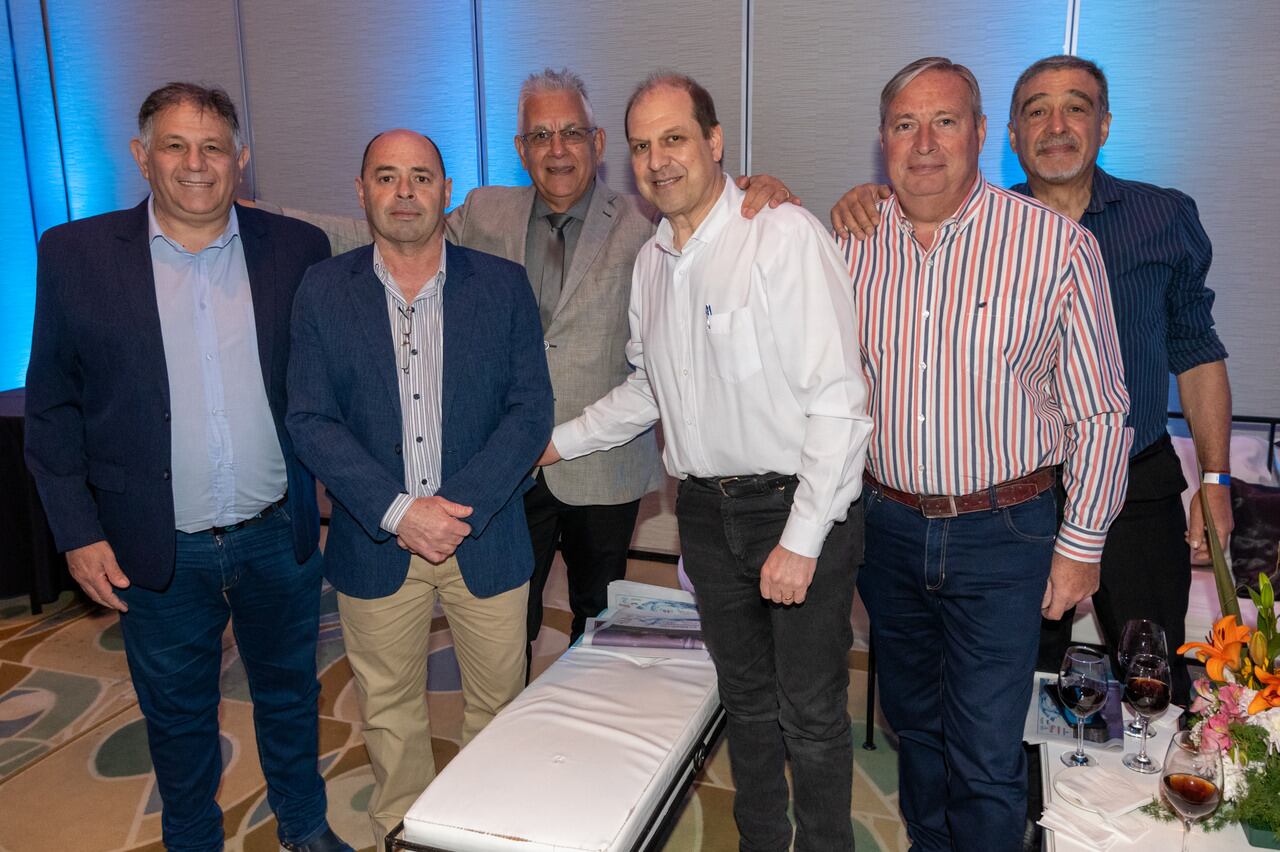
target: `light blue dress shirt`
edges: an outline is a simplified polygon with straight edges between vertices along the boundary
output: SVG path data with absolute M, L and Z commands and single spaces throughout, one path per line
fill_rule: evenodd
M 287 472 L 264 384 L 258 349 L 251 289 L 234 207 L 225 231 L 201 251 L 192 254 L 162 232 L 155 217 L 152 199 L 148 204 L 150 248 L 170 392 L 172 460 L 171 466 L 176 528 L 184 533 L 229 525 L 255 515 L 284 495 L 287 487 Z

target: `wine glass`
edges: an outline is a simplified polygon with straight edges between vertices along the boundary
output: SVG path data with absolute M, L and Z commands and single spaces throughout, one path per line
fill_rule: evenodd
M 1083 733 L 1085 721 L 1105 704 L 1107 696 L 1107 671 L 1109 664 L 1104 655 L 1086 646 L 1070 646 L 1065 654 L 1060 669 L 1058 680 L 1058 690 L 1060 698 L 1076 717 L 1077 745 L 1075 752 L 1061 755 L 1062 762 L 1069 766 L 1093 766 L 1098 762 L 1084 752 Z
M 1130 619 L 1124 625 L 1119 643 L 1116 650 L 1120 678 L 1126 678 L 1129 662 L 1135 654 L 1149 654 L 1167 658 L 1168 654 L 1165 633 L 1160 625 L 1148 619 Z M 1124 734 L 1137 737 L 1144 735 L 1145 719 L 1137 714 L 1124 726 Z
M 1167 658 L 1151 654 L 1135 654 L 1131 659 L 1127 670 L 1124 693 L 1124 699 L 1135 713 L 1142 717 L 1144 721 L 1140 753 L 1126 755 L 1122 762 L 1128 768 L 1141 774 L 1153 774 L 1161 770 L 1161 764 L 1147 756 L 1146 746 L 1150 719 L 1163 713 L 1170 703 L 1171 691 L 1169 664 Z
M 1166 754 L 1161 786 L 1167 803 L 1182 817 L 1184 828 L 1182 850 L 1186 852 L 1192 824 L 1211 815 L 1220 803 L 1223 782 L 1221 756 L 1219 750 L 1201 751 L 1192 743 L 1190 731 L 1180 731 L 1174 735 Z

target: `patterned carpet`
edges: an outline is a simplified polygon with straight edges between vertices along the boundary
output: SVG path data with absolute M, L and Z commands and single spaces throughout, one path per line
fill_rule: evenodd
M 0 599 L 0 815 L 0 850 L 7 852 L 161 850 L 159 811 L 143 726 L 128 676 L 117 619 L 112 614 L 80 604 L 68 593 L 38 616 L 31 615 L 25 598 Z M 321 689 L 321 768 L 328 785 L 330 822 L 352 844 L 375 848 L 364 812 L 373 781 L 360 735 L 358 710 L 351 674 L 344 655 L 334 592 L 327 589 L 323 597 L 319 653 Z M 225 638 L 221 717 L 225 769 L 219 800 L 224 811 L 228 851 L 275 852 L 278 848 L 255 747 L 247 686 L 230 630 Z M 876 752 L 855 748 L 855 781 L 851 809 L 859 852 L 906 849 L 906 839 L 898 816 L 895 752 L 881 730 Z M 733 784 L 722 740 L 687 798 L 665 849 L 669 852 L 730 852 L 738 847 L 731 812 Z M 447 622 L 438 616 L 432 638 L 427 688 L 437 764 L 442 767 L 459 749 L 462 710 L 457 669 Z M 536 650 L 534 674 L 546 668 L 566 646 L 570 618 L 562 568 L 554 572 L 545 597 L 548 609 Z M 865 653 L 851 651 L 850 711 L 856 744 L 864 738 Z M 674 586 L 673 566 L 633 561 L 628 579 Z

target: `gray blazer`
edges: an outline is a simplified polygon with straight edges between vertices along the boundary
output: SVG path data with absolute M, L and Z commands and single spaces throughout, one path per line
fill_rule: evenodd
M 548 365 L 555 399 L 555 424 L 569 421 L 623 380 L 631 370 L 623 352 L 629 336 L 628 310 L 633 262 L 640 248 L 654 233 L 654 225 L 631 198 L 616 192 L 598 180 L 551 325 L 546 335 Z M 654 432 L 649 430 L 625 445 L 543 468 L 548 486 L 561 501 L 573 505 L 617 504 L 632 501 L 660 485 L 662 475 Z M 477 187 L 446 218 L 447 238 L 457 245 L 492 254 L 523 265 L 528 224 L 536 192 L 533 187 Z M 346 217 L 308 213 L 258 202 L 259 206 L 311 222 L 327 233 L 336 254 L 371 242 L 366 222 Z
M 640 247 L 654 234 L 654 225 L 631 200 L 598 180 L 550 326 L 546 333 L 548 367 L 555 396 L 555 424 L 570 420 L 625 379 L 631 369 L 623 352 L 629 336 L 628 309 L 633 264 Z M 626 445 L 546 467 L 543 471 L 548 487 L 561 501 L 573 505 L 616 504 L 635 500 L 659 485 L 661 474 L 654 432 L 650 429 Z M 455 243 L 523 264 L 529 218 L 535 198 L 534 187 L 477 187 L 447 217 L 448 238 Z

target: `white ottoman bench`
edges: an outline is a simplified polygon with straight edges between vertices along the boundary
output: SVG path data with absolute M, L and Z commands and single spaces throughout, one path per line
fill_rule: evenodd
M 701 659 L 644 659 L 605 649 L 575 646 L 545 671 L 452 760 L 409 810 L 401 826 L 386 838 L 386 849 L 438 852 L 621 852 L 644 849 L 659 835 L 705 759 L 724 724 L 712 662 Z

